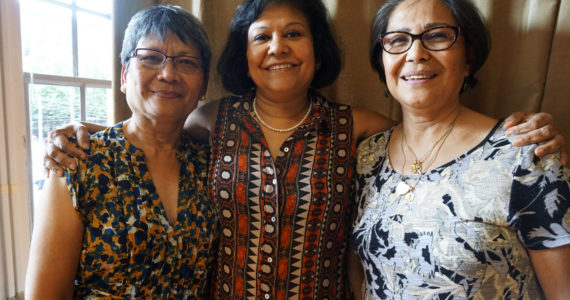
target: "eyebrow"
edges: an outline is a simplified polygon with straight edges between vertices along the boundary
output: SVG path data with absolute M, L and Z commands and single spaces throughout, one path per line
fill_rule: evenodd
M 295 25 L 299 25 L 305 28 L 305 26 L 300 22 L 292 22 L 285 24 L 284 28 L 285 27 L 289 27 Z M 266 29 L 269 27 L 264 25 L 260 25 L 258 26 L 250 28 L 253 30 L 262 29 Z
M 434 27 L 441 26 L 454 26 L 450 24 L 445 22 L 431 22 L 426 24 L 422 27 L 426 30 Z M 403 31 L 407 32 L 411 31 L 409 27 L 400 27 L 390 31 Z

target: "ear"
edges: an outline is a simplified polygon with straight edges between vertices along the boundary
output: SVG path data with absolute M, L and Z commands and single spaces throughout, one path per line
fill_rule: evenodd
M 122 63 L 121 74 L 121 84 L 120 89 L 122 93 L 126 94 L 126 84 L 127 66 L 128 63 L 124 63 L 123 65 Z

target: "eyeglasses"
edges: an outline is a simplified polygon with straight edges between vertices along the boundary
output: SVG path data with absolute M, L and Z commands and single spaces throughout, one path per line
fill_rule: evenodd
M 418 38 L 425 49 L 433 51 L 439 51 L 448 49 L 455 43 L 461 28 L 452 26 L 442 26 L 431 28 L 419 34 L 412 34 L 408 32 L 398 31 L 387 32 L 381 35 L 380 39 L 383 49 L 390 54 L 400 54 L 409 50 L 413 43 Z
M 168 58 L 172 58 L 173 67 L 179 72 L 188 74 L 197 72 L 201 70 L 201 59 L 197 57 L 185 55 L 169 56 L 159 51 L 154 49 L 142 48 L 135 49 L 131 58 L 136 58 L 142 65 L 151 69 L 158 69 L 163 68 L 166 64 Z

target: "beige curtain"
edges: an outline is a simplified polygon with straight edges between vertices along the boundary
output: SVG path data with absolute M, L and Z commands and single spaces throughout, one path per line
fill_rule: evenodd
M 566 118 L 570 111 L 570 37 L 570 0 L 473 0 L 487 18 L 491 32 L 492 48 L 489 59 L 479 74 L 480 84 L 463 95 L 464 103 L 474 109 L 497 118 L 505 116 L 516 110 L 548 112 L 555 116 L 557 125 L 566 138 L 570 140 L 570 123 Z M 344 69 L 335 84 L 323 90 L 324 94 L 335 101 L 372 109 L 394 119 L 399 119 L 399 105 L 393 100 L 384 96 L 385 87 L 372 71 L 368 61 L 368 35 L 370 22 L 384 0 L 324 0 L 330 11 L 344 54 Z M 154 1 L 161 3 L 171 3 L 179 5 L 191 11 L 201 19 L 209 35 L 214 53 L 213 68 L 223 46 L 231 17 L 239 0 L 179 0 L 175 1 Z M 117 41 L 121 39 L 125 23 L 135 11 L 146 5 L 150 5 L 153 1 L 122 1 L 116 1 L 115 20 L 120 19 L 122 23 L 116 21 Z M 211 76 L 207 100 L 215 99 L 227 94 L 222 87 L 215 69 Z M 124 99 L 118 96 L 115 116 L 120 120 L 129 114 L 124 113 Z

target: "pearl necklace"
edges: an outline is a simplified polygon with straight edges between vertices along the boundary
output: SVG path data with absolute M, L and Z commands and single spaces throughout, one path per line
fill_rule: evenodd
M 255 116 L 260 122 L 263 125 L 269 129 L 273 131 L 283 133 L 292 131 L 299 127 L 308 116 L 312 108 L 312 101 L 309 101 L 309 107 L 304 116 L 300 121 L 293 126 L 285 129 L 277 128 L 271 126 L 262 119 L 258 113 L 256 107 L 256 96 L 253 101 L 253 109 Z

